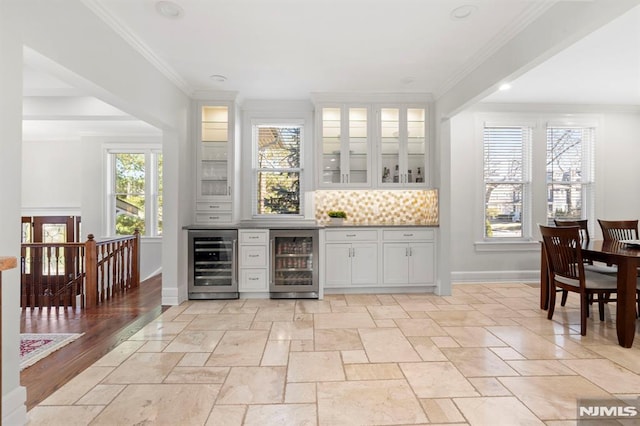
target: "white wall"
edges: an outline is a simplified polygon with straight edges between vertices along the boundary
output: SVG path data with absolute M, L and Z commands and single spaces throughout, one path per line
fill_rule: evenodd
M 589 217 L 595 230 L 594 239 L 601 235 L 595 222 L 596 218 L 621 219 L 631 219 L 640 218 L 640 198 L 636 194 L 640 191 L 639 168 L 635 164 L 640 156 L 640 145 L 637 138 L 640 131 L 640 109 L 626 108 L 566 106 L 506 105 L 481 105 L 453 116 L 451 128 L 451 267 L 453 282 L 507 280 L 537 280 L 539 276 L 539 247 L 535 239 L 538 233 L 534 232 L 534 242 L 530 244 L 500 247 L 492 247 L 490 251 L 478 250 L 476 244 L 480 239 L 482 222 L 481 217 L 483 199 L 481 141 L 479 137 L 477 116 L 488 113 L 507 114 L 525 114 L 529 117 L 538 119 L 565 114 L 584 114 L 589 117 L 599 117 L 595 154 L 596 170 L 595 217 Z M 538 210 L 534 214 L 534 227 L 537 222 L 544 222 L 546 212 Z M 536 175 L 533 182 L 533 186 L 544 187 L 544 175 Z

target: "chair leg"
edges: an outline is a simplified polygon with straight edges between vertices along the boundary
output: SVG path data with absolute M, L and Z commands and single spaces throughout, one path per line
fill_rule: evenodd
M 567 301 L 568 291 L 566 290 L 562 290 L 561 306 L 565 306 Z
M 547 315 L 549 320 L 551 320 L 553 316 L 555 307 L 556 297 L 556 292 L 555 285 L 550 289 L 549 294 L 549 298 L 548 315 Z
M 598 297 L 598 303 L 599 315 L 600 321 L 604 321 L 604 301 L 601 294 Z
M 581 299 L 581 306 L 580 310 L 581 318 L 581 335 L 584 336 L 586 335 L 587 321 L 587 315 L 588 305 L 587 295 L 585 294 L 581 294 L 580 301 Z

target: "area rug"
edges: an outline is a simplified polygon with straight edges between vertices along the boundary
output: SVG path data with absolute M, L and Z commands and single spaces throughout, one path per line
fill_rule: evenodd
M 49 333 L 45 334 L 20 334 L 20 371 L 30 366 L 66 345 L 81 337 L 85 333 L 62 334 L 64 333 Z

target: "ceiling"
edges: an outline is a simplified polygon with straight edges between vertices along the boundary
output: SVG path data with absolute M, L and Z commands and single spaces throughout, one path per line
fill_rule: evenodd
M 158 0 L 82 0 L 133 45 L 188 95 L 215 90 L 236 91 L 241 99 L 307 99 L 315 92 L 356 93 L 430 93 L 437 99 L 530 22 L 549 8 L 556 0 L 230 0 L 172 0 L 182 10 L 179 17 L 167 17 L 158 12 Z M 590 103 L 640 105 L 640 7 L 636 7 L 512 82 L 512 90 L 491 94 L 486 102 Z M 88 102 L 86 94 L 46 74 L 27 61 L 25 68 L 24 92 L 26 97 L 65 97 L 78 99 L 65 105 L 65 113 L 56 118 L 51 112 L 25 114 L 24 137 L 63 139 L 80 135 L 102 134 L 159 135 L 158 130 L 104 104 L 98 108 L 94 102 L 88 114 L 82 99 Z M 226 81 L 219 81 L 212 75 L 223 75 Z M 73 105 L 79 107 L 76 112 L 70 111 Z M 455 17 L 469 13 L 466 18 Z

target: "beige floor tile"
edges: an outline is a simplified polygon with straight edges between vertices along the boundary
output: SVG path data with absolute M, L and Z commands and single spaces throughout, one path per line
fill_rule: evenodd
M 332 313 L 336 314 L 339 313 L 362 314 L 368 314 L 367 306 L 361 305 L 354 306 L 344 305 L 332 305 Z
M 632 371 L 637 374 L 640 374 L 640 350 L 637 349 L 639 343 L 635 343 L 633 348 L 624 348 L 618 345 L 600 345 L 590 346 L 589 350 L 601 357 L 606 358 Z
M 405 380 L 383 380 L 379 381 L 363 381 L 319 383 L 317 392 L 318 404 L 318 425 L 343 425 L 372 424 L 381 425 L 426 423 L 427 419 L 418 401 Z
M 181 314 L 171 319 L 171 321 L 178 322 L 190 322 L 198 316 L 194 314 Z
M 143 385 L 131 385 L 121 392 L 116 399 L 99 414 L 91 424 L 98 425 L 153 424 L 178 425 L 203 425 L 208 417 L 218 392 L 219 385 L 189 384 L 174 384 L 152 385 Z
M 447 359 L 440 349 L 436 345 L 429 337 L 421 336 L 412 336 L 407 338 L 414 348 L 419 355 L 422 361 L 446 361 Z
M 562 348 L 577 358 L 600 358 L 602 357 L 592 350 L 593 346 L 584 346 L 576 339 L 577 335 L 556 334 L 551 335 L 543 335 L 542 337 Z
M 460 371 L 466 377 L 483 377 L 506 376 L 516 376 L 519 374 L 490 350 L 486 348 L 443 348 L 442 350 L 445 355 Z
M 290 343 L 290 352 L 303 352 L 314 351 L 314 341 L 312 340 L 291 340 Z
M 43 401 L 40 405 L 70 405 L 74 403 L 101 382 L 106 377 L 114 371 L 115 367 L 105 367 L 91 366 L 75 377 Z
M 132 336 L 129 340 L 171 340 L 177 336 L 189 323 L 183 322 L 165 322 L 157 320 L 148 324 Z
M 428 312 L 429 316 L 437 322 L 441 326 L 485 326 L 494 325 L 495 323 L 490 317 L 480 312 L 473 310 L 465 309 L 463 310 L 456 310 L 450 311 L 446 310 L 432 311 Z M 441 305 L 439 309 L 444 309 Z
M 487 327 L 488 330 L 528 359 L 570 359 L 575 357 L 560 347 L 552 343 L 535 333 L 523 327 L 499 326 Z
M 386 319 L 405 318 L 409 318 L 409 317 L 405 310 L 401 306 L 397 305 L 382 305 L 380 306 L 368 306 L 368 310 L 370 313 L 373 319 L 377 320 Z
M 189 306 L 181 313 L 186 314 L 193 314 L 197 315 L 204 314 L 213 314 L 218 313 L 229 304 L 225 301 L 211 300 L 201 301 L 191 301 Z
M 125 385 L 101 385 L 99 384 L 94 387 L 75 403 L 75 405 L 108 405 L 125 387 Z
M 498 426 L 502 425 L 507 426 L 512 426 L 517 423 L 520 426 L 544 426 L 544 423 L 537 418 L 532 412 L 515 397 L 480 397 L 478 398 L 455 398 L 454 401 L 464 415 L 471 426 L 478 425 L 483 426 L 487 425 Z
M 422 312 L 438 310 L 440 309 L 434 304 L 428 301 L 424 301 L 407 299 L 408 300 L 399 300 L 398 303 L 405 311 L 410 312 Z
M 452 399 L 445 398 L 443 399 L 424 399 L 420 400 L 423 408 L 426 413 L 428 418 L 431 423 L 442 423 L 465 422 L 465 419 L 453 402 Z
M 460 345 L 456 340 L 451 337 L 447 336 L 433 336 L 435 337 L 431 337 L 431 339 L 436 346 L 440 348 L 455 348 L 460 347 Z
M 27 426 L 48 425 L 81 426 L 87 426 L 105 407 L 101 406 L 43 406 L 39 405 L 31 409 L 27 414 Z
M 502 384 L 508 389 L 521 401 L 542 420 L 560 420 L 575 419 L 577 414 L 576 407 L 576 401 L 580 398 L 610 398 L 609 394 L 597 386 L 580 376 L 551 376 L 549 377 L 509 377 L 499 378 Z
M 268 322 L 262 321 L 253 321 L 251 324 L 250 329 L 253 330 L 265 330 L 270 331 L 272 326 L 272 322 L 266 321 Z
M 396 328 L 397 326 L 393 319 L 383 319 L 381 320 L 374 320 L 375 323 L 377 328 Z
M 498 318 L 520 318 L 522 315 L 520 311 L 516 311 L 502 304 L 498 303 L 480 303 L 478 304 L 472 303 L 471 306 L 474 309 L 484 314 L 493 319 Z M 491 302 L 494 301 L 490 298 Z
M 279 307 L 261 307 L 256 314 L 254 320 L 257 321 L 269 321 L 273 322 L 280 321 L 293 321 L 295 309 L 295 305 L 289 305 L 291 306 Z
M 313 321 L 288 321 L 284 322 L 280 321 L 274 321 L 271 328 L 271 332 L 269 336 L 269 340 L 306 340 L 313 339 Z
M 263 366 L 285 366 L 288 364 L 290 341 L 286 340 L 271 340 L 267 342 L 262 359 L 260 365 Z
M 226 367 L 178 367 L 177 365 L 165 379 L 163 383 L 194 383 L 215 384 L 219 384 L 223 383 L 230 369 Z
M 103 380 L 103 383 L 110 384 L 154 383 L 161 383 L 167 376 L 180 360 L 183 354 L 179 353 L 136 353 L 124 362 Z
M 161 352 L 172 342 L 165 340 L 151 340 L 145 342 L 138 350 L 137 352 Z M 180 334 L 175 338 L 180 338 L 181 336 Z
M 469 382 L 473 385 L 482 396 L 512 396 L 511 392 L 502 385 L 496 378 L 488 377 L 477 377 L 473 378 L 468 378 Z
M 495 353 L 502 359 L 506 361 L 509 360 L 522 360 L 526 359 L 522 354 L 510 347 L 491 347 L 490 349 Z
M 565 376 L 570 375 L 577 375 L 577 373 L 570 368 L 564 365 L 561 361 L 553 360 L 515 360 L 513 361 L 507 361 L 507 364 L 517 371 L 521 376 L 556 376 L 561 375 Z
M 133 341 L 129 340 L 123 342 L 111 351 L 105 355 L 93 364 L 93 366 L 118 366 L 131 355 L 136 352 L 139 348 L 146 343 L 143 341 Z
M 433 320 L 429 318 L 417 319 L 396 319 L 394 320 L 397 325 L 405 336 L 447 336 L 447 332 Z
M 164 350 L 164 352 L 181 352 L 185 353 L 190 352 L 213 352 L 213 351 L 225 333 L 224 331 L 198 331 L 186 330 L 179 334 Z
M 315 404 L 278 404 L 274 405 L 252 405 L 248 407 L 244 423 L 245 425 L 266 426 L 299 425 L 315 425 L 317 416 Z
M 353 364 L 345 365 L 344 369 L 346 374 L 347 380 L 373 380 L 396 379 L 403 379 L 404 376 L 398 365 L 394 363 L 386 363 L 382 364 Z
M 375 324 L 368 312 L 363 313 L 324 313 L 314 314 L 314 325 L 316 330 L 323 329 L 336 329 L 345 328 L 349 329 L 366 328 L 376 328 Z
M 347 350 L 345 351 L 341 351 L 341 354 L 344 364 L 349 364 L 368 363 L 369 361 L 366 354 L 365 350 Z
M 373 294 L 347 294 L 344 296 L 348 305 L 353 306 L 371 306 L 380 305 L 379 299 L 378 299 L 377 295 Z
M 458 344 L 463 347 L 492 347 L 507 346 L 507 345 L 491 333 L 482 327 L 443 327 L 446 334 L 455 339 Z
M 294 322 L 297 321 L 302 321 L 313 322 L 314 317 L 314 313 L 304 313 L 294 312 Z
M 204 366 L 209 357 L 210 357 L 211 353 L 185 353 L 177 365 L 181 367 L 197 367 Z
M 251 327 L 254 316 L 254 314 L 240 314 L 221 313 L 215 314 L 199 315 L 187 325 L 186 329 L 199 331 L 204 330 L 247 330 Z
M 287 382 L 299 382 L 334 381 L 345 380 L 340 353 L 336 351 L 326 351 L 322 352 L 294 352 L 290 353 L 287 377 Z
M 602 388 L 609 393 L 636 393 L 640 392 L 640 376 L 616 364 L 609 360 L 601 359 L 581 359 L 577 360 L 566 360 L 561 362 L 576 372 Z
M 315 350 L 319 351 L 332 350 L 358 350 L 363 348 L 357 329 L 322 329 L 318 330 L 315 330 Z
M 247 330 L 245 331 L 227 331 L 206 363 L 207 366 L 259 366 L 268 336 L 268 331 L 258 330 Z
M 217 404 L 248 404 L 281 403 L 283 402 L 286 371 L 285 367 L 233 367 L 230 372 L 222 388 L 218 397 Z
M 410 343 L 402 334 L 398 329 L 358 329 L 359 333 L 369 360 L 374 363 L 395 362 L 407 362 L 420 361 L 421 359 Z
M 205 426 L 241 426 L 246 412 L 246 405 L 215 405 L 212 410 Z
M 316 403 L 316 383 L 287 383 L 285 391 L 285 403 L 291 404 L 298 403 Z
M 468 396 L 478 396 L 478 394 L 470 383 L 456 368 L 451 362 L 422 362 L 420 363 L 401 363 L 400 366 L 408 381 L 414 391 L 419 398 L 446 398 Z
M 307 314 L 322 313 L 328 313 L 332 312 L 331 306 L 331 302 L 327 300 L 297 300 L 295 307 L 295 313 L 303 313 Z

